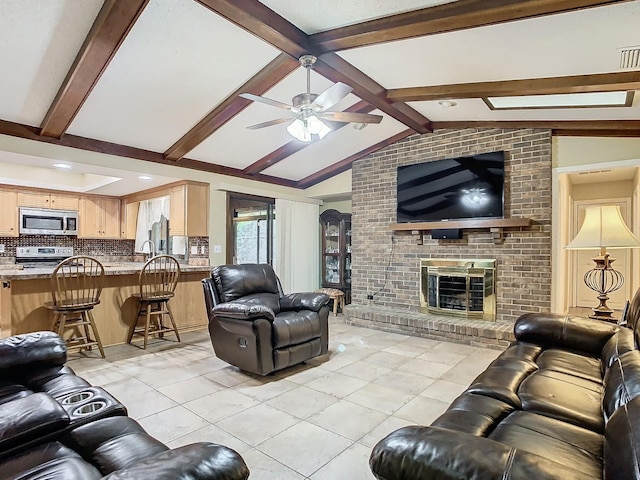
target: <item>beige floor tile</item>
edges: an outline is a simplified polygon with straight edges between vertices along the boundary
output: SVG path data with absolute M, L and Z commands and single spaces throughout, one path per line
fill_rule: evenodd
M 229 389 L 219 391 L 184 404 L 185 407 L 210 422 L 213 423 L 259 404 L 259 402 L 247 396 Z
M 478 347 L 450 342 L 441 342 L 440 344 L 433 347 L 433 351 L 442 351 L 452 353 L 456 353 L 466 355 L 468 355 L 476 351 Z
M 208 424 L 208 425 L 171 441 L 166 444 L 170 448 L 174 448 L 194 443 L 203 442 L 213 443 L 225 446 L 234 450 L 241 455 L 252 448 L 251 446 L 234 436 L 214 425 Z
M 292 427 L 275 436 L 259 445 L 258 449 L 274 459 L 290 467 L 305 477 L 309 476 L 349 447 L 353 442 L 339 435 L 305 421 L 301 421 Z M 255 478 L 264 478 L 259 476 Z
M 77 373 L 94 386 L 106 387 L 111 383 L 132 377 L 128 373 L 114 366 L 109 365 L 101 368 L 93 369 L 85 372 Z
M 242 411 L 236 414 L 217 422 L 216 425 L 250 445 L 254 446 L 270 438 L 297 423 L 301 419 L 265 404 L 260 404 L 251 408 Z
M 199 373 L 191 370 L 187 367 L 179 366 L 167 361 L 160 367 L 155 367 L 149 368 L 143 367 L 138 369 L 135 374 L 136 378 L 154 388 L 158 388 L 164 386 L 169 385 L 177 381 L 181 381 L 190 378 L 197 377 Z
M 181 406 L 178 406 L 156 413 L 141 419 L 139 422 L 144 429 L 152 436 L 164 443 L 169 442 L 207 426 L 208 422 L 199 416 Z
M 408 359 L 396 369 L 396 370 L 420 375 L 435 379 L 440 377 L 453 367 L 450 365 L 429 361 L 417 358 Z
M 405 356 L 382 351 L 379 351 L 365 358 L 363 361 L 376 365 L 382 366 L 393 369 L 397 368 L 407 362 L 407 357 Z
M 482 372 L 484 371 L 486 367 L 483 363 L 479 363 L 472 358 L 471 359 L 467 358 L 441 376 L 440 379 L 460 384 L 468 387 L 474 379 Z
M 422 354 L 425 353 L 426 349 L 420 346 L 410 345 L 401 342 L 385 348 L 384 347 L 383 351 L 390 353 L 407 357 L 417 357 Z
M 436 380 L 435 379 L 420 375 L 399 371 L 392 371 L 389 373 L 381 376 L 373 382 L 373 383 L 397 390 L 397 391 L 417 395 L 432 383 Z
M 329 394 L 337 397 L 342 398 L 352 393 L 361 388 L 369 382 L 359 379 L 338 373 L 333 372 L 309 382 L 305 386 L 321 392 Z
M 109 384 L 106 390 L 127 407 L 128 415 L 136 420 L 176 406 L 179 404 L 140 381 L 134 378 L 127 378 Z
M 428 350 L 424 353 L 417 357 L 426 361 L 439 363 L 454 366 L 456 365 L 466 358 L 469 355 L 447 352 L 439 350 Z
M 323 359 L 322 363 L 319 363 L 318 366 L 328 371 L 334 371 L 353 363 L 357 361 L 362 357 L 345 352 L 331 351 L 330 354 Z M 314 361 L 312 360 L 308 362 L 313 365 Z
M 242 455 L 250 471 L 250 478 L 258 480 L 305 480 L 305 477 L 256 449 L 252 449 L 242 454 Z
M 444 412 L 445 412 L 449 405 L 449 403 L 425 397 L 417 396 L 397 411 L 395 412 L 395 416 L 409 421 L 414 423 L 417 425 L 429 425 Z
M 302 419 L 314 414 L 334 403 L 338 401 L 337 397 L 308 388 L 304 386 L 298 386 L 298 387 L 271 399 L 266 402 L 270 405 L 283 411 Z
M 237 386 L 234 390 L 238 392 L 253 398 L 259 401 L 264 402 L 272 398 L 298 387 L 296 383 L 280 378 L 266 376 L 268 377 L 260 377 L 252 379 Z
M 390 416 L 361 438 L 358 442 L 368 447 L 372 448 L 381 440 L 394 431 L 405 426 L 413 425 L 416 423 L 393 416 Z
M 426 388 L 420 395 L 445 402 L 450 403 L 458 397 L 468 387 L 456 383 L 443 380 L 437 380 Z
M 179 403 L 185 403 L 221 390 L 225 387 L 203 376 L 199 376 L 175 382 L 165 386 L 157 388 L 159 392 Z
M 357 361 L 338 370 L 339 373 L 347 375 L 364 380 L 368 382 L 374 381 L 382 376 L 392 372 L 392 369 L 383 366 L 365 362 L 363 361 Z
M 311 416 L 307 420 L 312 423 L 328 430 L 355 441 L 357 440 L 385 419 L 388 415 L 382 412 L 343 400 L 342 400 Z
M 421 337 L 411 336 L 406 336 L 402 341 L 402 343 L 419 346 L 425 348 L 430 349 L 443 342 L 440 341 Z
M 240 370 L 236 367 L 228 365 L 223 368 L 214 371 L 205 375 L 208 378 L 227 387 L 233 387 L 240 384 L 257 377 L 257 376 Z
M 348 401 L 385 413 L 389 415 L 396 411 L 413 398 L 414 394 L 400 392 L 398 390 L 375 384 L 369 384 L 344 398 Z
M 299 365 L 290 367 L 277 372 L 275 376 L 278 378 L 284 378 L 299 385 L 303 385 L 308 383 L 313 380 L 327 375 L 327 371 L 320 368 L 314 365 Z
M 309 480 L 334 480 L 338 479 L 361 480 L 376 480 L 368 465 L 368 461 L 370 453 L 370 449 L 363 445 L 356 443 L 340 454 L 311 476 Z

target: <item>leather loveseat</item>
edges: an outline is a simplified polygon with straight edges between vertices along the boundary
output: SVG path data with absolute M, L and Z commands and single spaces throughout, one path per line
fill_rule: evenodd
M 586 318 L 547 314 L 525 314 L 516 321 L 514 329 L 516 340 L 483 372 L 470 385 L 431 426 L 409 426 L 391 433 L 374 447 L 370 457 L 371 470 L 378 480 L 459 480 L 578 480 L 640 480 L 640 474 L 640 327 L 640 290 L 632 302 L 628 315 L 629 324 L 625 327 Z
M 53 332 L 38 332 L 0 339 L 0 478 L 7 480 L 92 480 L 96 479 L 127 480 L 245 480 L 250 474 L 242 458 L 229 448 L 211 443 L 199 443 L 171 449 L 146 433 L 138 423 L 127 416 L 126 408 L 102 388 L 92 386 L 66 366 L 66 346 L 64 341 Z
M 209 320 L 209 331 L 213 347 L 217 357 L 245 371 L 261 375 L 265 375 L 326 353 L 328 349 L 328 332 L 329 296 L 319 293 L 300 293 L 284 294 L 280 282 L 271 266 L 267 264 L 220 265 L 213 269 L 211 277 L 202 281 Z

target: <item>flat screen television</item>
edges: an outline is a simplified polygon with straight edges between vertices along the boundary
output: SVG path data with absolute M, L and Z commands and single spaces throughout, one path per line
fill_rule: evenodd
M 504 151 L 433 161 L 398 167 L 397 172 L 397 222 L 422 222 L 480 218 L 504 218 Z

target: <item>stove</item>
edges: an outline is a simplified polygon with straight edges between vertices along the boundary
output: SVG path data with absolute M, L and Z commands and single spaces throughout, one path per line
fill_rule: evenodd
M 57 266 L 59 262 L 73 256 L 73 247 L 38 246 L 29 246 L 25 247 L 17 247 L 16 252 L 16 264 L 21 265 L 25 268 L 51 268 Z

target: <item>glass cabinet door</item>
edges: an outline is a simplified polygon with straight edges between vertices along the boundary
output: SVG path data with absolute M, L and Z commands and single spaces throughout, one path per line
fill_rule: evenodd
M 340 260 L 340 220 L 328 219 L 324 226 L 324 249 L 323 253 L 324 259 L 324 282 L 334 284 L 342 284 Z

